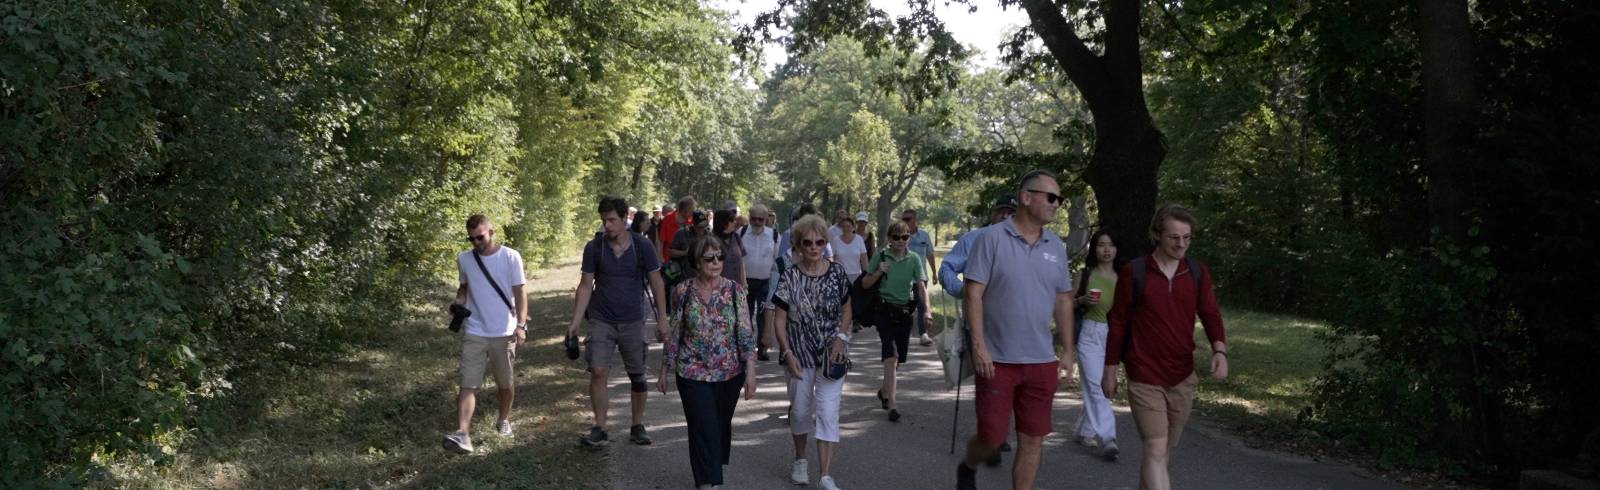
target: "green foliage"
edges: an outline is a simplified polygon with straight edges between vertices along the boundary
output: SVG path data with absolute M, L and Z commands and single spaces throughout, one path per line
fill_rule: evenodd
M 1362 291 L 1330 333 L 1329 373 L 1315 386 L 1319 400 L 1314 419 L 1327 432 L 1374 449 L 1380 466 L 1445 468 L 1459 473 L 1463 468 L 1441 456 L 1466 453 L 1476 460 L 1487 459 L 1486 443 L 1498 443 L 1500 435 L 1489 433 L 1481 418 L 1498 416 L 1502 397 L 1519 396 L 1511 387 L 1514 379 L 1528 374 L 1530 352 L 1519 325 L 1492 304 L 1496 270 L 1486 262 L 1486 248 L 1467 252 L 1443 242 L 1433 249 L 1409 253 L 1397 251 L 1383 258 L 1351 263 L 1366 281 L 1349 285 Z
M 73 485 L 98 476 L 99 462 L 126 455 L 168 456 L 182 445 L 197 400 L 230 395 L 230 386 L 323 361 L 382 330 L 424 289 L 452 276 L 466 215 L 483 212 L 495 222 L 502 238 L 536 265 L 561 256 L 592 221 L 584 178 L 623 163 L 601 158 L 604 147 L 638 120 L 648 93 L 668 102 L 685 92 L 684 78 L 712 66 L 719 76 L 696 78 L 704 89 L 736 94 L 741 89 L 727 75 L 727 51 L 714 38 L 677 28 L 685 22 L 712 27 L 715 17 L 692 2 L 521 2 L 478 0 L 426 3 L 148 2 L 11 2 L 0 11 L 0 236 L 0 332 L 8 340 L 0 354 L 0 387 L 8 401 L 0 412 L 0 429 L 14 440 L 0 455 L 0 486 Z
M 1600 13 L 1593 7 L 1559 2 L 1475 3 L 1472 27 L 1481 98 L 1480 139 L 1461 166 L 1471 204 L 1460 212 L 1477 223 L 1476 233 L 1462 243 L 1442 243 L 1430 233 L 1428 183 L 1424 171 L 1421 66 L 1416 13 L 1409 3 L 1242 2 L 1220 0 L 1167 5 L 1151 38 L 1152 110 L 1169 130 L 1171 151 L 1161 179 L 1168 199 L 1192 204 L 1200 214 L 1202 234 L 1193 253 L 1211 262 L 1223 294 L 1233 302 L 1330 319 L 1331 370 L 1318 386 L 1319 405 L 1304 421 L 1329 435 L 1361 444 L 1388 466 L 1454 469 L 1464 474 L 1506 476 L 1520 468 L 1562 466 L 1595 425 L 1586 414 L 1597 400 L 1592 390 L 1600 373 L 1586 360 L 1600 336 L 1592 309 L 1597 273 L 1589 248 L 1575 245 L 1593 239 L 1593 227 L 1576 226 L 1600 218 L 1600 203 L 1574 196 L 1591 195 L 1597 167 L 1581 163 L 1598 152 L 1591 114 L 1600 102 L 1584 81 L 1595 77 L 1596 66 L 1580 47 L 1584 22 Z
M 829 185 L 840 190 L 843 195 L 844 209 L 863 209 L 872 199 L 880 185 L 879 179 L 888 174 L 899 161 L 887 122 L 863 107 L 853 113 L 838 140 L 828 143 L 822 160 L 819 164 L 822 176 Z
M 828 211 L 866 200 L 881 231 L 890 214 L 898 210 L 919 181 L 926 167 L 922 161 L 930 151 L 949 144 L 970 121 L 959 100 L 948 93 L 921 99 L 912 96 L 908 86 L 879 82 L 892 79 L 911 70 L 903 65 L 910 55 L 885 53 L 878 57 L 869 56 L 869 50 L 856 40 L 842 36 L 805 55 L 794 57 L 765 86 L 766 98 L 756 116 L 750 151 L 760 160 L 772 163 L 777 178 L 785 184 L 784 203 L 812 202 Z M 885 121 L 897 160 L 877 175 L 863 176 L 878 183 L 870 193 L 853 195 L 860 189 L 829 185 L 820 163 L 829 160 L 828 146 L 844 137 L 856 112 L 864 110 Z

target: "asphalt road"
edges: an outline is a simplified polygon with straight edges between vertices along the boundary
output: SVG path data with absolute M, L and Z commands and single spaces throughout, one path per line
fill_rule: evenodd
M 850 346 L 856 368 L 849 374 L 841 408 L 841 440 L 835 456 L 833 478 L 842 489 L 924 489 L 953 488 L 962 443 L 976 431 L 970 382 L 961 388 L 959 416 L 955 416 L 957 392 L 945 389 L 934 347 L 913 344 L 909 362 L 901 367 L 899 379 L 901 421 L 891 424 L 874 396 L 880 379 L 879 342 L 873 329 L 859 333 Z M 1246 448 L 1205 427 L 1205 420 L 1193 421 L 1175 450 L 1170 468 L 1175 488 L 1278 489 L 1378 489 L 1403 487 L 1348 467 Z M 614 368 L 610 413 L 612 446 L 605 449 L 613 489 L 693 488 L 682 409 L 675 386 L 664 396 L 653 390 L 645 419 L 655 444 L 641 447 L 626 442 L 628 414 L 626 379 Z M 793 454 L 786 413 L 787 398 L 781 365 L 761 363 L 756 399 L 740 401 L 733 424 L 733 450 L 723 489 L 794 489 L 787 479 Z M 1061 392 L 1055 398 L 1053 422 L 1056 432 L 1047 437 L 1036 488 L 1137 488 L 1140 445 L 1133 422 L 1125 407 L 1117 407 L 1118 431 L 1123 456 L 1119 462 L 1100 461 L 1068 439 L 1081 408 L 1077 393 Z M 991 489 L 1010 488 L 1011 452 L 1000 467 L 979 469 L 978 486 Z M 660 366 L 660 345 L 650 345 L 651 389 L 655 389 L 654 370 Z M 812 486 L 819 477 L 814 442 L 808 447 Z M 957 453 L 950 453 L 952 420 L 956 420 Z

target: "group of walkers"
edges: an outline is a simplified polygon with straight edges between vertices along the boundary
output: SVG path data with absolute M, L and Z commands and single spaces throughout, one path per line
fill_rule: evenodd
M 697 489 L 721 486 L 732 447 L 732 418 L 739 399 L 752 399 L 758 387 L 757 370 L 773 347 L 785 376 L 794 451 L 789 480 L 796 485 L 810 484 L 809 443 L 815 437 L 820 488 L 839 489 L 832 472 L 840 438 L 839 417 L 852 337 L 866 327 L 878 330 L 883 374 L 876 396 L 889 421 L 898 423 L 897 366 L 907 361 L 913 331 L 921 344 L 930 345 L 930 282 L 962 301 L 962 334 L 958 349 L 976 373 L 977 431 L 957 469 L 957 488 L 974 488 L 979 463 L 997 464 L 1013 429 L 1018 439 L 1012 472 L 1014 488 L 1031 488 L 1039 466 L 1044 438 L 1053 430 L 1052 407 L 1058 384 L 1081 366 L 1084 410 L 1072 438 L 1113 462 L 1119 453 L 1111 402 L 1118 390 L 1116 366 L 1126 364 L 1129 403 L 1142 441 L 1140 488 L 1169 489 L 1168 460 L 1188 418 L 1198 383 L 1192 360 L 1194 319 L 1199 316 L 1212 349 L 1211 374 L 1218 379 L 1227 377 L 1227 347 L 1208 269 L 1186 255 L 1196 220 L 1181 206 L 1162 205 L 1149 226 L 1154 252 L 1118 264 L 1117 238 L 1104 231 L 1093 233 L 1085 267 L 1074 280 L 1065 242 L 1047 227 L 1064 201 L 1055 177 L 1036 170 L 1019 178 L 1017 192 L 994 203 L 989 225 L 962 236 L 937 269 L 931 239 L 910 210 L 888 225 L 883 248 L 875 248 L 866 213 L 837 213 L 830 224 L 809 204 L 796 209 L 788 231 L 778 234 L 776 212 L 758 204 L 742 215 L 732 202 L 708 215 L 689 197 L 669 211 L 636 211 L 616 197 L 599 201 L 602 232 L 585 246 L 572 319 L 567 328 L 569 358 L 581 333 L 594 422 L 579 444 L 607 447 L 608 378 L 613 356 L 621 356 L 631 391 L 630 443 L 651 444 L 643 418 L 651 373 L 663 395 L 676 384 L 687 427 L 690 466 Z M 510 436 L 511 364 L 525 335 L 527 314 L 520 255 L 493 241 L 493 227 L 480 215 L 467 221 L 473 248 L 457 258 L 461 281 L 455 303 L 472 311 L 463 334 L 457 431 L 445 437 L 446 450 L 472 452 L 468 427 L 486 366 L 491 367 L 501 396 L 496 432 Z M 664 346 L 659 371 L 647 373 L 646 318 L 655 319 L 654 338 Z

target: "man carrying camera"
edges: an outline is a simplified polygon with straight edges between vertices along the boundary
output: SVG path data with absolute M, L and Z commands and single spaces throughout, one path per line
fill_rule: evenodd
M 512 367 L 517 347 L 525 340 L 527 311 L 523 259 L 517 251 L 495 242 L 493 225 L 484 215 L 471 215 L 466 225 L 473 248 L 458 255 L 459 287 L 452 305 L 452 313 L 459 318 L 462 307 L 466 309 L 465 330 L 461 336 L 461 357 L 459 362 L 460 390 L 458 397 L 458 426 L 456 432 L 446 436 L 442 444 L 446 450 L 462 454 L 474 451 L 468 431 L 476 403 L 476 392 L 482 384 L 487 368 L 492 370 L 498 390 L 499 417 L 495 425 L 496 433 L 508 437 L 513 433 L 509 419 L 514 397 L 514 383 Z
M 645 445 L 652 443 L 642 422 L 648 388 L 645 373 L 646 344 L 643 338 L 644 321 L 647 310 L 640 302 L 647 281 L 653 293 L 658 339 L 665 339 L 667 330 L 664 282 L 660 272 L 661 266 L 652 243 L 641 235 L 627 231 L 624 219 L 628 206 L 622 198 L 606 197 L 601 199 L 598 209 L 605 232 L 585 245 L 581 266 L 582 276 L 577 287 L 574 313 L 567 331 L 569 338 L 576 336 L 586 317 L 588 326 L 587 348 L 585 357 L 590 375 L 589 387 L 594 424 L 588 434 L 580 437 L 580 444 L 592 447 L 609 446 L 609 438 L 605 430 L 609 406 L 608 373 L 613 353 L 620 352 L 630 383 L 632 424 L 629 438 L 634 444 Z

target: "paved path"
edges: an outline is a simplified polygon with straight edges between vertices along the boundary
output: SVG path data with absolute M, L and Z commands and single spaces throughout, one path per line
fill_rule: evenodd
M 881 376 L 881 364 L 870 361 L 878 356 L 879 343 L 875 330 L 865 330 L 850 345 L 855 368 L 848 378 L 841 409 L 842 440 L 836 452 L 833 476 L 842 489 L 953 489 L 960 446 L 975 430 L 970 383 L 961 392 L 957 455 L 949 453 L 956 392 L 945 389 L 934 349 L 913 344 L 910 361 L 901 368 L 899 379 L 901 422 L 889 423 L 874 394 Z M 1204 421 L 1192 423 L 1174 452 L 1171 470 L 1177 488 L 1284 489 L 1380 489 L 1404 487 L 1358 473 L 1356 469 L 1245 448 L 1195 428 Z M 682 410 L 675 385 L 666 396 L 652 390 L 646 420 L 655 444 L 637 447 L 626 442 L 628 411 L 625 378 L 613 376 L 610 416 L 613 445 L 607 450 L 613 489 L 662 489 L 693 488 Z M 793 451 L 786 418 L 787 399 L 780 365 L 761 363 L 757 399 L 739 402 L 735 418 L 731 464 L 725 467 L 725 489 L 792 489 L 788 476 Z M 1118 433 L 1124 457 L 1113 464 L 1092 457 L 1066 437 L 1078 417 L 1080 402 L 1076 393 L 1059 393 L 1055 400 L 1054 425 L 1057 431 L 1047 438 L 1036 488 L 1137 488 L 1140 444 L 1126 407 L 1117 408 Z M 988 489 L 1010 488 L 1010 452 L 1001 467 L 978 470 L 978 487 Z M 808 449 L 813 487 L 819 477 L 813 442 Z M 660 366 L 660 345 L 650 346 L 652 373 Z

